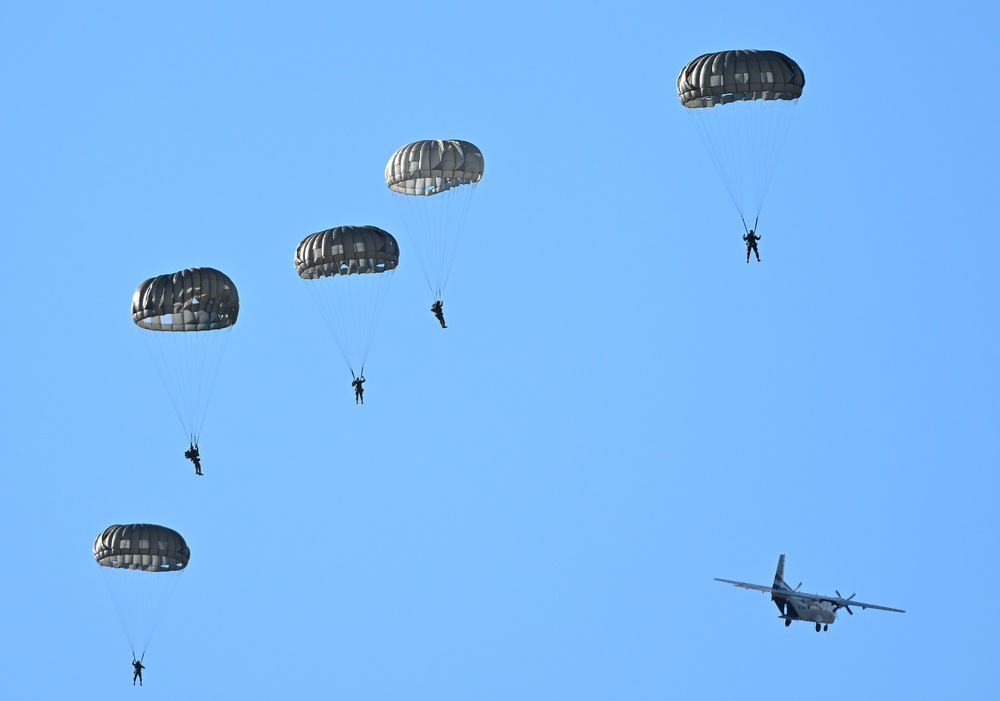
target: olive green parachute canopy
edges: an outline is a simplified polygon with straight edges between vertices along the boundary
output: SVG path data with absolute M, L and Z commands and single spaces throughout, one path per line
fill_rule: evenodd
M 739 101 L 764 100 L 795 100 L 801 96 L 805 81 L 803 72 L 793 60 L 780 52 L 752 50 L 730 50 L 702 55 L 687 64 L 681 71 L 677 80 L 677 94 L 684 107 L 693 108 L 702 108 Z
M 386 231 L 374 226 L 341 226 L 309 235 L 297 247 L 294 260 L 295 268 L 303 279 L 313 279 L 342 275 L 381 273 L 395 269 L 399 260 L 399 249 L 396 239 Z
M 167 572 L 185 569 L 189 561 L 190 551 L 182 536 L 172 529 L 152 524 L 130 524 L 126 525 L 112 525 L 96 538 L 93 549 L 96 561 L 102 567 L 136 570 L 148 572 Z
M 481 151 L 472 143 L 459 140 L 425 140 L 409 144 L 396 151 L 390 159 L 385 170 L 385 182 L 391 190 L 406 195 L 425 196 L 438 194 L 459 186 L 480 182 L 484 171 L 484 161 Z
M 230 278 L 217 269 L 196 267 L 165 275 L 158 276 L 145 281 L 135 291 L 132 302 L 132 316 L 135 323 L 142 328 L 159 331 L 175 331 L 182 332 L 224 329 L 236 323 L 239 311 L 239 301 L 237 289 Z

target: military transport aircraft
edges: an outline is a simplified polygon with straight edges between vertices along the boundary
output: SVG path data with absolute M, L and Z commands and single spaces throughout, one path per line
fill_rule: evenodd
M 798 591 L 801 583 L 794 589 L 790 588 L 783 579 L 785 554 L 781 554 L 779 558 L 773 585 L 769 587 L 764 585 L 759 585 L 717 578 L 715 580 L 751 590 L 755 590 L 771 594 L 771 598 L 781 612 L 780 618 L 784 619 L 786 627 L 794 620 L 814 622 L 816 631 L 825 630 L 836 620 L 836 612 L 843 607 L 852 615 L 851 606 L 903 613 L 903 610 L 865 603 L 853 600 L 854 594 L 844 599 L 837 590 L 836 597 L 804 593 Z

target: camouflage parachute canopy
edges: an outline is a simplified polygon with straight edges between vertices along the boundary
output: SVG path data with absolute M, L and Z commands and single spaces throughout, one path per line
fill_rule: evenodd
M 390 159 L 385 170 L 385 182 L 391 190 L 406 195 L 425 196 L 438 194 L 459 186 L 480 182 L 484 171 L 484 161 L 481 151 L 472 143 L 459 140 L 426 140 L 411 143 L 397 150 Z
M 239 313 L 239 301 L 237 289 L 230 278 L 217 269 L 196 267 L 152 278 L 143 282 L 135 291 L 132 302 L 132 316 L 135 323 L 142 328 L 160 331 L 177 331 L 181 332 L 223 329 L 235 324 Z
M 396 239 L 389 233 L 375 226 L 341 226 L 309 235 L 298 246 L 295 253 L 294 265 L 301 278 L 310 279 L 342 275 L 380 273 L 393 270 L 398 264 L 399 250 Z
M 765 100 L 794 100 L 801 96 L 805 81 L 803 72 L 793 60 L 780 52 L 761 50 L 730 50 L 702 55 L 687 64 L 681 71 L 677 80 L 677 94 L 684 107 L 700 108 L 740 101 Z
M 184 569 L 189 563 L 190 551 L 182 536 L 172 529 L 152 524 L 111 525 L 96 538 L 93 548 L 95 559 L 100 566 L 119 569 L 139 570 L 149 572 L 166 572 Z

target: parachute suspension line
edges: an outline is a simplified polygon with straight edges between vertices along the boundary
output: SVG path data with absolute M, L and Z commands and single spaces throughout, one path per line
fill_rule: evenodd
M 162 617 L 170 597 L 189 560 L 190 551 L 181 534 L 166 527 L 146 523 L 140 524 L 113 525 L 103 531 L 95 541 L 93 551 L 132 652 L 133 662 L 136 662 L 136 652 L 140 652 L 139 663 L 143 660 L 158 623 Z
M 454 188 L 444 195 L 459 200 L 455 203 L 457 211 L 457 216 L 452 217 L 452 221 L 442 221 L 442 233 L 444 237 L 442 248 L 442 277 L 439 294 L 443 294 L 443 290 L 447 283 L 461 241 L 470 204 L 478 183 L 474 182 Z M 450 226 L 454 228 L 450 232 L 445 229 Z
M 431 293 L 435 300 L 443 300 L 443 292 L 447 284 L 462 236 L 465 221 L 477 183 L 467 183 L 438 194 L 423 196 L 408 195 L 393 191 L 392 197 L 405 224 L 406 234 L 412 246 L 407 249 L 415 253 Z
M 744 125 L 752 130 L 746 135 L 747 143 L 755 148 L 748 148 L 746 156 L 753 159 L 760 168 L 757 179 L 751 183 L 756 186 L 751 194 L 756 205 L 755 218 L 759 217 L 778 163 L 785 138 L 789 130 L 798 100 L 785 100 L 760 101 L 753 120 L 745 120 Z
M 685 109 L 717 170 L 737 210 L 745 220 L 759 215 L 779 158 L 780 149 L 791 122 L 797 100 L 757 100 L 750 102 L 739 101 L 711 107 Z
M 193 445 L 197 445 L 202 431 L 213 389 L 219 373 L 232 326 L 223 329 L 189 332 L 151 330 L 136 327 L 166 390 L 169 399 L 185 435 Z
M 134 658 L 135 652 L 140 651 L 140 661 L 143 659 L 174 590 L 184 570 L 168 572 L 144 572 L 122 568 L 102 567 L 102 574 Z
M 422 268 L 431 293 L 438 302 L 443 301 L 443 295 L 457 251 L 471 196 L 483 174 L 483 155 L 474 144 L 460 140 L 425 140 L 411 143 L 397 150 L 390 159 L 385 170 L 385 182 L 393 194 L 401 215 L 405 219 L 414 251 Z
M 193 432 L 193 444 L 197 447 L 211 400 L 213 392 L 229 340 L 229 336 L 232 326 L 223 329 L 201 332 L 197 332 L 203 334 L 217 334 L 221 336 L 217 340 L 220 346 L 219 350 L 210 354 L 206 352 L 209 360 L 203 366 L 202 377 L 200 378 L 201 386 L 206 388 L 204 394 L 203 405 L 200 416 L 197 420 L 197 425 Z M 202 343 L 203 347 L 214 340 L 206 337 Z
M 391 191 L 391 196 L 397 210 L 403 220 L 407 239 L 412 245 L 408 247 L 408 251 L 413 251 L 424 274 L 425 281 L 431 294 L 435 294 L 435 289 L 432 277 L 430 262 L 428 258 L 428 243 L 424 241 L 432 227 L 421 221 L 417 207 L 418 203 L 410 202 L 418 197 Z
M 707 108 L 685 109 L 699 136 L 704 146 L 709 153 L 722 180 L 725 187 L 738 211 L 742 215 L 740 208 L 740 198 L 736 192 L 735 179 L 731 168 L 727 166 L 728 161 L 727 154 L 732 148 L 725 142 L 730 139 L 720 138 L 719 134 L 726 136 L 725 128 L 717 125 L 717 123 L 724 120 L 725 115 L 720 116 L 717 110 L 733 107 L 732 104 Z M 710 124 L 716 124 L 713 131 Z M 717 135 L 715 139 L 711 138 L 713 133 Z
M 390 291 L 394 271 L 388 271 L 375 275 L 368 275 L 364 277 L 377 277 L 375 295 L 368 312 L 364 318 L 365 323 L 361 346 L 360 361 L 362 375 L 378 326 L 377 325 L 386 298 Z
M 319 315 L 327 327 L 352 374 L 355 366 L 364 367 L 376 332 L 381 309 L 391 287 L 392 270 L 376 274 L 337 275 L 303 282 L 319 309 Z
M 146 650 L 147 652 L 149 642 L 147 641 L 146 645 L 145 645 L 139 658 L 140 663 L 143 661 Z M 134 656 L 134 651 L 133 653 L 133 658 Z
M 189 438 L 193 437 L 180 406 L 181 397 L 175 387 L 175 383 L 170 371 L 172 359 L 168 357 L 165 341 L 161 336 L 166 332 L 151 331 L 136 327 L 141 339 L 153 360 L 153 364 L 168 394 L 169 399 L 184 433 Z

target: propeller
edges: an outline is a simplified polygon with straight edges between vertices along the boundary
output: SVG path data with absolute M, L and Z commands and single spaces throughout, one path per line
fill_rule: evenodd
M 802 584 L 802 582 L 801 582 L 795 587 L 794 591 L 798 591 Z
M 850 615 L 854 615 L 850 608 L 847 602 L 848 602 L 855 597 L 856 593 L 852 593 L 852 595 L 844 599 L 838 590 L 835 590 L 836 594 L 846 603 L 838 604 L 838 608 L 842 607 L 845 608 Z

